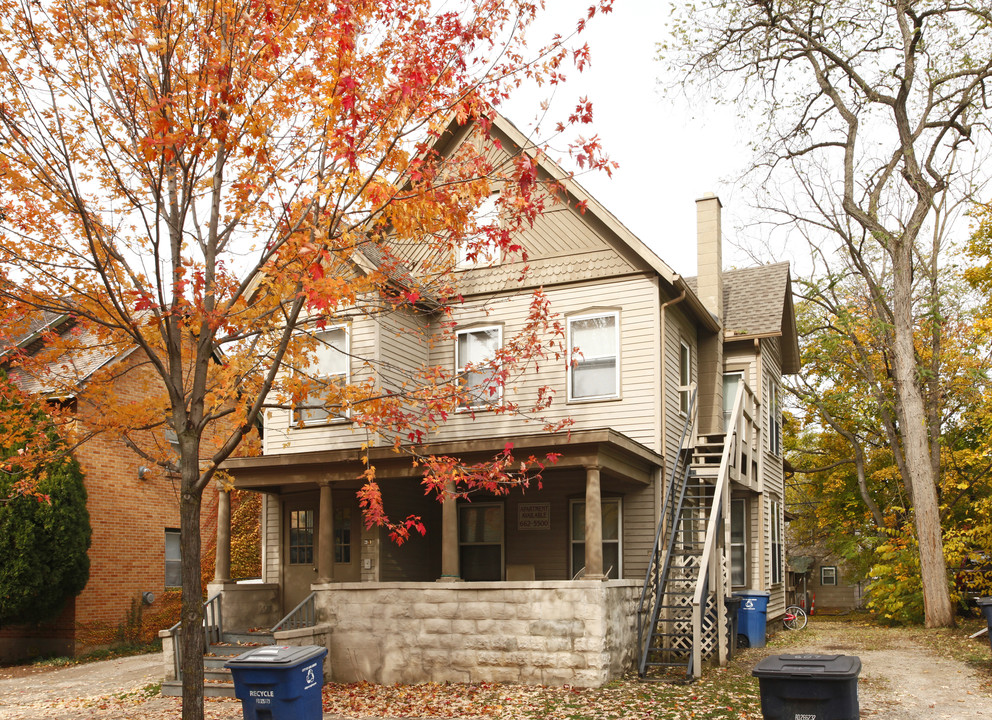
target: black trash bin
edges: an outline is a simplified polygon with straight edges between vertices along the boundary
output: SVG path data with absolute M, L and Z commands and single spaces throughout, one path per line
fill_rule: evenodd
M 737 596 L 729 596 L 725 598 L 725 606 L 730 626 L 729 644 L 731 657 L 735 654 L 738 647 L 738 615 L 741 602 L 741 597 Z
M 984 597 L 982 598 L 977 598 L 976 603 L 981 609 L 985 617 L 987 623 L 990 646 L 992 646 L 992 597 Z
M 323 661 L 328 649 L 318 646 L 260 646 L 241 654 L 224 664 L 232 671 L 236 697 L 242 701 L 244 720 L 322 720 Z
M 765 658 L 754 667 L 752 675 L 759 679 L 762 714 L 765 720 L 858 720 L 860 714 L 857 687 L 857 679 L 861 669 L 861 661 L 857 656 L 800 654 L 796 655 L 778 655 Z

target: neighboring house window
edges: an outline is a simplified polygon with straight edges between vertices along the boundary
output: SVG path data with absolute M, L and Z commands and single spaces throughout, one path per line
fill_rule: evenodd
M 619 314 L 615 311 L 604 313 L 575 316 L 568 319 L 568 345 L 572 349 L 568 371 L 568 400 L 606 399 L 619 397 Z
M 783 554 L 784 550 L 782 538 L 782 522 L 783 515 L 781 502 L 772 500 L 770 504 L 771 516 L 770 520 L 771 524 L 770 532 L 771 538 L 771 580 L 772 584 L 781 583 L 783 579 L 783 571 L 784 559 Z
M 314 554 L 314 515 L 313 510 L 295 510 L 290 512 L 289 523 L 289 563 L 296 565 L 313 564 Z
M 502 252 L 498 244 L 486 236 L 484 232 L 477 230 L 474 238 L 464 240 L 458 243 L 456 250 L 456 260 L 455 269 L 460 270 L 466 270 L 478 267 L 489 267 L 500 264 L 502 260 Z M 484 199 L 475 212 L 473 224 L 476 228 L 483 227 L 498 228 L 502 227 L 498 204 L 499 193 L 495 192 Z
M 504 536 L 503 505 L 499 503 L 473 503 L 459 505 L 459 551 L 460 573 L 463 580 L 472 581 L 498 581 L 503 579 L 503 542 Z
M 603 546 L 603 572 L 611 579 L 620 579 L 621 557 L 621 498 L 603 498 L 601 502 Z M 571 564 L 571 576 L 575 576 L 585 568 L 585 501 L 574 500 L 570 502 Z
M 351 532 L 352 512 L 351 508 L 345 507 L 338 507 L 334 509 L 334 562 L 346 564 L 351 562 Z
M 735 587 L 741 587 L 747 584 L 746 564 L 747 548 L 747 534 L 746 530 L 747 520 L 747 513 L 746 500 L 742 498 L 731 500 L 731 584 Z
M 182 584 L 181 573 L 181 535 L 179 529 L 165 529 L 165 587 L 180 587 Z
M 459 382 L 466 394 L 459 399 L 459 406 L 464 409 L 477 409 L 500 404 L 502 396 L 502 387 L 497 383 L 495 378 L 499 368 L 495 360 L 498 351 L 502 344 L 502 328 L 497 326 L 461 331 L 457 332 L 456 357 L 456 372 Z
M 684 415 L 688 413 L 690 398 L 691 372 L 691 351 L 689 345 L 681 341 L 680 346 L 679 371 L 679 407 L 680 413 Z
M 782 428 L 781 411 L 779 401 L 779 389 L 777 384 L 769 378 L 768 385 L 768 402 L 769 424 L 769 451 L 775 455 L 781 455 Z
M 296 409 L 296 422 L 308 426 L 324 424 L 330 419 L 347 419 L 346 413 L 336 413 L 321 405 L 330 397 L 329 386 L 342 387 L 348 383 L 349 360 L 348 333 L 343 325 L 313 334 L 316 342 L 314 356 L 305 371 L 310 380 L 311 385 L 306 402 L 307 407 Z
M 836 566 L 821 566 L 820 571 L 820 586 L 835 586 L 838 584 L 837 579 L 837 570 Z

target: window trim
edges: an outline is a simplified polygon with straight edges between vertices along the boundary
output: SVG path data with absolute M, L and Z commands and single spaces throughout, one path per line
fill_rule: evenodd
M 777 457 L 782 456 L 782 423 L 780 407 L 780 393 L 778 383 L 770 376 L 767 380 L 768 434 L 768 451 Z
M 289 509 L 288 526 L 288 533 L 286 549 L 287 554 L 286 561 L 288 565 L 299 566 L 314 565 L 317 557 L 315 511 L 311 508 Z M 294 545 L 294 531 L 308 531 L 309 543 L 298 543 Z M 294 528 L 294 521 L 297 516 L 306 517 L 308 523 Z M 307 550 L 302 560 L 298 553 L 294 560 L 294 550 Z
M 464 372 L 464 365 L 461 361 L 459 349 L 461 336 L 473 333 L 486 332 L 494 330 L 497 332 L 497 348 L 501 349 L 503 345 L 503 327 L 500 323 L 490 325 L 478 325 L 457 330 L 455 337 L 455 378 L 461 378 Z M 492 401 L 477 405 L 465 405 L 459 402 L 456 412 L 475 412 L 489 410 L 501 406 L 503 401 L 505 387 L 496 385 L 497 395 L 487 395 Z M 495 375 L 501 370 L 501 363 L 493 363 L 492 372 L 489 377 L 490 383 Z M 496 358 L 487 358 L 480 362 L 487 363 Z
M 504 260 L 502 248 L 497 244 L 494 248 L 489 238 L 485 238 L 488 252 L 480 242 L 475 259 L 468 259 L 468 239 L 463 237 L 455 244 L 454 270 L 459 271 L 466 271 L 481 268 L 495 267 L 501 265 Z M 499 229 L 503 229 L 503 219 L 499 204 L 500 191 L 496 190 L 482 200 L 472 214 L 473 236 L 484 235 L 479 229 L 480 221 L 482 226 L 493 225 Z M 495 213 L 495 222 L 486 220 L 486 216 L 491 213 Z
M 179 529 L 166 527 L 164 530 L 165 541 L 164 548 L 164 579 L 163 584 L 165 588 L 178 588 L 182 586 L 181 569 L 182 557 L 181 532 Z M 169 537 L 175 537 L 177 546 L 179 551 L 179 558 L 169 558 Z M 170 584 L 170 564 L 175 573 L 178 569 L 179 578 L 179 582 L 175 584 Z
M 837 566 L 833 565 L 820 565 L 820 585 L 824 587 L 834 587 L 839 586 Z M 827 573 L 831 574 L 832 577 L 828 582 L 826 578 Z
M 617 539 L 603 539 L 603 545 L 610 544 L 617 544 L 617 567 L 608 570 L 616 572 L 616 578 L 610 579 L 623 579 L 623 499 L 621 495 L 601 497 L 601 508 L 607 504 L 617 504 Z M 575 538 L 575 528 L 573 524 L 575 506 L 580 504 L 585 506 L 585 497 L 569 499 L 568 510 L 568 547 L 569 577 L 573 577 L 585 567 L 584 563 L 579 567 L 575 567 L 574 545 L 579 542 Z M 605 572 L 609 569 L 604 566 L 603 570 Z M 580 543 L 585 545 L 585 539 Z M 604 554 L 604 564 L 605 566 L 605 552 Z
M 344 349 L 340 351 L 345 357 L 345 371 L 341 373 L 334 373 L 326 375 L 314 376 L 314 380 L 330 384 L 330 378 L 341 377 L 343 383 L 346 387 L 351 381 L 351 329 L 348 323 L 338 323 L 309 333 L 318 343 L 320 336 L 342 329 L 344 336 Z M 291 427 L 298 429 L 311 428 L 350 421 L 350 411 L 346 410 L 342 413 L 334 413 L 329 411 L 321 418 L 303 418 L 302 414 L 306 411 L 313 412 L 322 410 L 322 408 L 306 408 L 294 407 L 290 415 Z
M 731 528 L 733 527 L 733 509 L 736 503 L 743 508 L 742 519 L 742 533 L 743 539 L 736 544 L 733 540 L 733 533 L 731 529 L 730 554 L 729 579 L 732 587 L 747 587 L 749 578 L 748 568 L 749 544 L 748 546 L 749 526 L 749 518 L 747 498 L 731 498 Z M 739 546 L 743 549 L 742 568 L 743 582 L 739 584 L 734 584 L 733 549 Z
M 490 547 L 498 544 L 500 549 L 500 563 L 499 582 L 505 578 L 506 566 L 506 552 L 507 536 L 505 503 L 495 501 L 491 502 L 459 502 L 457 516 L 458 525 L 457 536 L 460 574 L 464 580 L 465 570 L 463 563 L 462 552 L 462 547 Z M 481 510 L 494 507 L 498 508 L 500 513 L 500 520 L 499 527 L 500 535 L 499 542 L 482 542 L 462 541 L 462 512 L 472 510 Z M 479 580 L 479 582 L 492 582 L 495 580 Z
M 771 559 L 770 574 L 771 584 L 781 584 L 784 579 L 784 554 L 783 531 L 783 514 L 781 501 L 772 499 L 770 503 L 770 541 Z
M 592 402 L 616 400 L 620 399 L 621 378 L 620 374 L 621 364 L 620 325 L 621 319 L 619 310 L 601 310 L 603 311 L 584 312 L 568 316 L 566 321 L 567 343 L 568 348 L 566 381 L 568 402 Z M 573 354 L 574 345 L 572 328 L 573 322 L 611 316 L 614 320 L 614 334 L 615 354 L 611 356 L 598 356 L 594 358 L 588 358 L 584 355 Z M 593 359 L 602 359 L 607 357 L 613 357 L 615 362 L 614 383 L 612 392 L 605 394 L 576 397 L 573 393 L 573 381 L 576 364 Z
M 691 347 L 684 339 L 680 339 L 679 356 L 679 415 L 685 417 L 688 412 L 692 379 L 692 358 Z M 685 362 L 685 377 L 683 377 L 683 355 Z

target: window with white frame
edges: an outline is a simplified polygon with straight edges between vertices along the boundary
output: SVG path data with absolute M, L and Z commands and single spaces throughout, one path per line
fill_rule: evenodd
M 784 557 L 783 532 L 783 514 L 781 502 L 774 500 L 770 504 L 770 510 L 771 514 L 770 521 L 771 555 L 771 580 L 773 584 L 782 582 L 783 578 Z
M 820 586 L 836 586 L 838 583 L 836 566 L 821 566 L 820 571 Z
M 459 505 L 458 524 L 459 550 L 459 567 L 461 578 L 467 581 L 499 581 L 503 579 L 504 550 L 504 516 L 502 503 L 472 503 Z
M 307 398 L 301 407 L 296 408 L 295 415 L 296 422 L 305 426 L 321 425 L 329 421 L 347 419 L 347 414 L 343 411 L 336 412 L 327 406 L 327 402 L 332 395 L 332 388 L 347 385 L 349 378 L 349 342 L 347 329 L 344 325 L 314 333 L 315 345 L 310 363 L 303 371 L 309 379 L 310 387 Z
M 499 369 L 497 354 L 502 344 L 502 329 L 499 325 L 458 331 L 456 343 L 456 373 L 460 387 L 464 392 L 459 401 L 460 409 L 480 409 L 499 404 L 502 398 L 502 387 L 497 380 Z
M 180 587 L 182 584 L 181 571 L 181 535 L 180 530 L 166 528 L 165 533 L 165 587 Z
M 746 562 L 747 558 L 747 508 L 746 499 L 742 498 L 731 499 L 731 584 L 735 587 L 741 587 L 747 584 Z
M 683 341 L 680 344 L 679 369 L 679 412 L 684 415 L 688 413 L 690 398 L 691 372 L 691 351 L 688 344 Z
M 568 367 L 568 400 L 610 399 L 619 397 L 619 313 L 615 311 L 574 316 L 568 318 L 568 345 L 571 349 Z
M 621 498 L 601 498 L 603 571 L 610 579 L 619 579 L 622 559 L 621 524 Z M 571 565 L 571 576 L 576 576 L 585 566 L 585 513 L 586 503 L 582 500 L 571 500 L 570 505 Z
M 775 455 L 781 455 L 782 447 L 782 427 L 781 410 L 779 400 L 779 388 L 776 382 L 769 378 L 768 383 L 767 403 L 769 422 L 768 421 L 769 443 L 769 451 Z
M 502 224 L 499 212 L 499 192 L 494 192 L 482 201 L 474 214 L 472 222 L 475 232 L 458 243 L 456 247 L 455 269 L 460 270 L 466 270 L 478 267 L 488 267 L 500 264 L 502 260 L 502 252 L 497 241 L 487 235 L 485 228 L 492 232 L 501 228 Z

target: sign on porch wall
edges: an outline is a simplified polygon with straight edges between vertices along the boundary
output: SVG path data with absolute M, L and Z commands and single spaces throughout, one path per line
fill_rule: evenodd
M 551 530 L 550 513 L 550 503 L 522 503 L 518 505 L 518 530 Z

